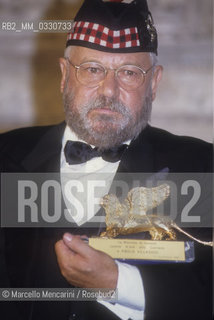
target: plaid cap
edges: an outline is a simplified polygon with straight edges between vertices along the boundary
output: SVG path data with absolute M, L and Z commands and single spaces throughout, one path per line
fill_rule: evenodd
M 157 34 L 151 14 L 148 9 L 147 0 L 116 0 L 112 1 L 106 0 L 85 0 L 82 6 L 75 17 L 72 29 L 68 34 L 66 47 L 71 45 L 76 46 L 81 46 L 102 51 L 115 53 L 140 52 L 153 52 L 157 54 Z

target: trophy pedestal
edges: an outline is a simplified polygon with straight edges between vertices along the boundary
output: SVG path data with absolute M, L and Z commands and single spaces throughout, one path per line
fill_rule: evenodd
M 132 262 L 142 264 L 150 262 L 153 263 L 166 263 L 181 262 L 179 263 L 192 262 L 194 259 L 194 243 L 191 241 L 164 241 L 132 239 L 115 239 L 93 238 L 89 238 L 89 245 L 95 249 L 105 252 L 109 255 L 114 259 L 121 260 L 127 262 Z

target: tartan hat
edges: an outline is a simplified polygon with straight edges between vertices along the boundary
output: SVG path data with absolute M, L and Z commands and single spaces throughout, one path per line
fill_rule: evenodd
M 66 46 L 81 46 L 102 51 L 116 53 L 141 52 L 153 52 L 157 54 L 157 33 L 153 23 L 152 16 L 148 8 L 147 1 L 145 0 L 116 0 L 112 1 L 104 0 L 85 0 L 78 12 L 73 23 L 72 29 L 68 34 Z

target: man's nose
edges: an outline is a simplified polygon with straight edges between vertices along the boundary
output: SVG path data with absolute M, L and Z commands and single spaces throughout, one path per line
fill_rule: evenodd
M 118 96 L 119 92 L 119 87 L 115 72 L 114 70 L 109 69 L 104 79 L 100 84 L 98 90 L 99 94 L 103 95 L 110 98 L 115 97 L 115 98 Z

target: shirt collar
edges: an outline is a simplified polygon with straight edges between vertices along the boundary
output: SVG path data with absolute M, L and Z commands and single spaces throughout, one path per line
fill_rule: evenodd
M 68 125 L 66 125 L 64 133 L 62 140 L 62 145 L 63 151 L 65 146 L 65 145 L 67 141 L 72 140 L 70 141 L 75 141 L 87 143 L 83 140 L 79 139 L 77 135 L 72 131 Z M 132 140 L 127 140 L 129 141 L 123 142 L 128 145 L 129 145 L 131 141 Z M 94 147 L 96 146 L 92 145 L 90 146 Z

